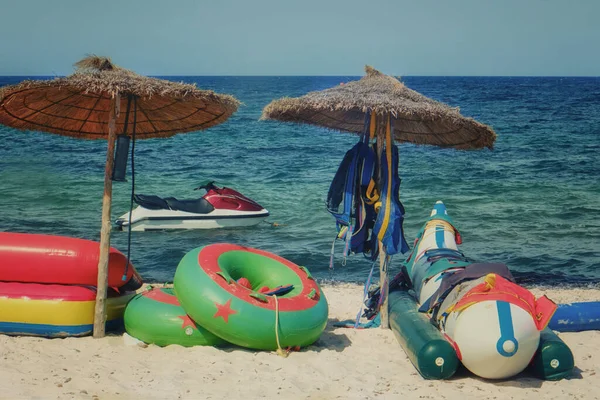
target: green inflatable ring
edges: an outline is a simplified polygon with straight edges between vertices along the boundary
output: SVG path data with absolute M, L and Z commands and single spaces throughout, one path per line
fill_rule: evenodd
M 200 326 L 190 319 L 178 302 L 173 290 L 169 288 L 155 288 L 136 295 L 128 304 L 125 310 L 124 317 L 125 328 L 128 334 L 146 343 L 164 346 L 175 344 L 188 347 L 197 345 L 214 346 L 222 345 L 226 342 Z
M 307 269 L 269 252 L 231 244 L 214 244 L 192 250 L 183 257 L 177 268 L 174 279 L 175 293 L 185 311 L 199 324 L 226 341 L 248 348 L 264 350 L 310 345 L 317 340 L 325 328 L 328 317 L 327 301 L 320 288 Z M 276 288 L 283 285 L 293 285 L 293 289 L 285 294 L 270 296 L 259 292 L 260 288 Z M 253 289 L 247 288 L 236 281 L 241 278 L 246 278 Z

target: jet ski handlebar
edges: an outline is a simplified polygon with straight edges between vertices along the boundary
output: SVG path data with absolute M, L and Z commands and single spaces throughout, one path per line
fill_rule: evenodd
M 210 181 L 205 184 L 195 188 L 193 189 L 196 190 L 204 189 L 208 191 L 212 189 L 216 189 L 218 188 L 214 185 L 214 181 Z

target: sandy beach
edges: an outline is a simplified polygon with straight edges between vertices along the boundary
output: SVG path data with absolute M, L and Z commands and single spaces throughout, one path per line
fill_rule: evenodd
M 600 1 L 390 1 L 367 4 L 357 0 L 301 1 L 49 1 L 3 1 L 0 49 L 0 400 L 255 400 L 600 400 L 600 313 L 600 51 Z M 392 328 L 354 329 L 352 322 L 365 311 L 363 280 L 375 283 L 381 276 L 381 300 L 396 276 L 405 278 L 443 336 L 417 312 L 406 292 L 392 292 Z M 546 329 L 592 327 L 597 330 L 557 333 L 571 352 Z M 211 342 L 217 346 L 159 346 L 142 342 L 171 343 L 175 335 L 179 344 Z M 96 336 L 56 338 L 2 335 L 88 335 L 96 325 Z M 552 319 L 555 304 L 589 303 L 560 310 Z M 127 306 L 127 332 L 117 330 Z M 144 297 L 135 293 L 176 284 Z M 423 376 L 450 376 L 447 380 L 427 380 Z M 538 378 L 567 376 L 557 382 Z
M 357 284 L 323 285 L 330 307 L 329 321 L 325 332 L 314 345 L 283 358 L 273 352 L 257 352 L 233 347 L 222 349 L 207 347 L 184 348 L 176 345 L 163 348 L 152 345 L 145 347 L 128 344 L 122 335 L 110 335 L 104 339 L 82 338 L 52 339 L 0 336 L 0 369 L 3 385 L 0 399 L 255 399 L 261 398 L 310 399 L 396 399 L 406 396 L 411 399 L 529 399 L 533 397 L 548 399 L 600 399 L 600 332 L 563 333 L 559 335 L 570 346 L 574 354 L 576 367 L 572 378 L 556 382 L 541 381 L 525 373 L 506 381 L 486 381 L 461 368 L 450 381 L 426 381 L 417 373 L 390 330 L 376 329 L 358 330 L 332 327 L 334 322 L 353 318 L 361 305 L 362 287 Z M 600 292 L 596 289 L 537 289 L 532 290 L 538 295 L 543 292 L 559 303 L 574 301 L 600 300 Z

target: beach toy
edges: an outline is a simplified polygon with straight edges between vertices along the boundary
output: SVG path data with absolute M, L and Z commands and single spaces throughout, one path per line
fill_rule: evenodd
M 214 244 L 189 251 L 178 264 L 174 279 L 175 293 L 183 308 L 195 322 L 227 341 L 248 348 L 268 350 L 298 346 L 308 346 L 318 339 L 327 324 L 328 306 L 325 296 L 307 269 L 269 252 L 231 244 Z M 285 294 L 271 295 L 261 293 L 255 290 L 262 287 L 275 288 L 292 284 L 292 289 Z M 235 281 L 241 277 L 248 279 L 253 289 L 248 289 Z
M 176 344 L 183 346 L 193 346 L 197 345 L 210 346 L 224 345 L 226 342 L 195 323 L 184 311 L 171 288 L 154 288 L 136 295 L 129 303 L 125 311 L 124 318 L 125 328 L 128 334 L 146 343 L 161 346 Z
M 98 242 L 70 237 L 49 235 L 5 232 L 0 232 L 0 281 L 13 282 L 96 286 L 98 282 L 98 266 L 100 246 Z M 143 281 L 132 264 L 127 262 L 127 257 L 116 249 L 110 247 L 108 270 L 108 286 L 125 291 L 135 290 L 141 287 Z
M 453 347 L 436 327 L 430 323 L 426 315 L 418 312 L 416 300 L 407 290 L 399 289 L 389 292 L 389 320 L 392 331 L 411 362 L 424 379 L 448 379 L 454 374 L 460 363 Z
M 574 366 L 574 358 L 572 353 L 568 346 L 550 329 L 547 326 L 541 333 L 539 347 L 534 357 L 531 361 L 529 369 L 533 375 L 541 379 L 548 380 L 559 380 L 567 377 L 572 374 Z
M 96 292 L 95 288 L 82 286 L 28 283 L 0 282 L 0 333 L 10 335 L 44 336 L 52 338 L 56 337 L 83 336 L 91 334 L 93 327 Z M 109 295 L 106 301 L 107 317 L 106 330 L 115 330 L 123 327 L 123 314 L 127 303 L 136 293 L 129 293 L 119 294 L 109 289 Z
M 418 234 L 413 250 L 402 266 L 419 302 L 419 310 L 429 317 L 431 323 L 436 326 L 455 350 L 458 358 L 466 368 L 475 374 L 487 379 L 501 379 L 514 376 L 526 368 L 538 350 L 541 331 L 545 328 L 557 306 L 544 296 L 537 298 L 526 289 L 516 284 L 506 265 L 498 263 L 476 263 L 464 256 L 458 249 L 461 238 L 442 201 L 438 201 L 434 206 L 429 218 Z
M 555 313 L 550 321 L 549 326 L 553 330 L 561 332 L 576 332 L 590 330 L 600 330 L 600 301 L 592 301 L 590 302 L 579 302 L 564 304 L 559 304 Z

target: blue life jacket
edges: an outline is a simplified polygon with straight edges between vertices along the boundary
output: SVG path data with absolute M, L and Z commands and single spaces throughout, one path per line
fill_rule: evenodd
M 371 118 L 368 114 L 365 120 L 365 128 L 357 144 L 352 147 L 345 155 L 330 185 L 327 198 L 327 210 L 334 216 L 338 233 L 337 237 L 346 241 L 344 256 L 351 252 L 357 253 L 366 252 L 372 256 L 371 248 L 368 244 L 370 231 L 373 226 L 376 215 L 373 206 L 366 197 L 367 188 L 372 180 L 375 168 L 375 153 L 369 144 L 370 139 L 369 130 Z
M 380 203 L 373 232 L 381 242 L 387 254 L 392 255 L 399 253 L 405 253 L 410 249 L 403 234 L 403 223 L 405 211 L 399 197 L 400 178 L 398 172 L 399 159 L 397 146 L 393 142 L 391 138 L 391 115 L 387 122 L 385 151 L 381 155 L 380 165 L 382 178 L 381 181 L 381 192 Z
M 376 214 L 374 206 L 375 201 L 371 200 L 368 195 L 370 185 L 374 185 L 374 176 L 376 164 L 376 157 L 374 149 L 368 143 L 369 140 L 366 131 L 362 139 L 363 143 L 357 164 L 358 184 L 355 201 L 355 223 L 350 243 L 350 248 L 353 253 L 362 253 L 369 258 L 374 260 L 378 253 L 378 248 L 376 240 L 373 247 L 370 235 L 376 219 Z M 370 117 L 366 117 L 365 126 L 370 125 Z
M 330 185 L 326 203 L 327 209 L 335 218 L 338 231 L 343 227 L 349 227 L 352 221 L 354 197 L 356 186 L 356 169 L 362 140 L 346 153 Z

